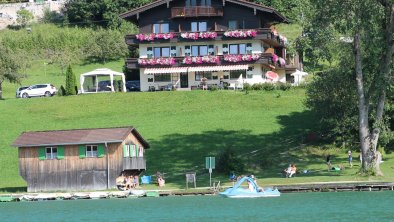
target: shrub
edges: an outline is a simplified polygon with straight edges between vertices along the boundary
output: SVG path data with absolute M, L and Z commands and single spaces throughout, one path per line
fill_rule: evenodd
M 262 86 L 262 90 L 268 91 L 272 91 L 276 89 L 275 85 L 272 83 L 263 83 Z
M 228 174 L 232 172 L 239 174 L 244 172 L 245 165 L 242 159 L 237 156 L 234 150 L 230 148 L 226 148 L 219 153 L 217 158 L 218 160 L 217 170 L 220 172 Z
M 257 84 L 253 84 L 252 87 L 253 90 L 262 90 L 262 84 L 260 83 L 255 83 Z
M 217 91 L 218 90 L 218 86 L 214 85 L 213 84 L 210 88 L 210 91 Z
M 281 83 L 277 83 L 277 89 L 284 91 L 286 91 L 292 88 L 292 85 L 289 83 L 283 83 L 279 82 Z
M 252 85 L 248 84 L 250 83 L 246 83 L 243 85 L 243 89 L 246 91 L 248 91 L 252 90 Z

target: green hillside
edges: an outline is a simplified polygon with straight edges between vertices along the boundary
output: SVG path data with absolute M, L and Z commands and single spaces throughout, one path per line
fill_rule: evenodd
M 287 92 L 279 91 L 253 91 L 249 93 L 228 90 L 216 91 L 205 91 L 101 94 L 61 97 L 22 99 L 11 98 L 15 85 L 6 84 L 6 99 L 0 102 L 1 117 L 0 164 L 0 191 L 15 190 L 15 187 L 25 187 L 25 182 L 18 176 L 18 162 L 17 149 L 10 146 L 19 134 L 24 131 L 126 126 L 134 125 L 151 144 L 151 148 L 147 153 L 148 174 L 153 174 L 157 171 L 165 172 L 170 187 L 184 187 L 184 171 L 197 170 L 198 184 L 206 187 L 209 176 L 204 168 L 204 156 L 215 155 L 223 149 L 231 147 L 242 157 L 247 165 L 246 173 L 255 173 L 263 183 L 277 183 L 350 180 L 366 180 L 356 175 L 357 166 L 341 174 L 327 172 L 324 163 L 324 156 L 328 153 L 334 154 L 334 164 L 346 163 L 345 150 L 324 149 L 320 147 L 301 145 L 305 135 L 316 127 L 316 122 L 310 112 L 303 107 L 304 93 L 303 89 L 293 89 Z M 310 169 L 313 173 L 298 176 L 290 180 L 281 177 L 280 172 L 289 163 L 296 163 L 299 169 Z M 214 180 L 226 181 L 227 175 L 220 175 L 214 172 Z M 51 77 L 54 83 L 60 84 L 63 77 Z M 35 82 L 46 78 L 37 74 Z M 380 180 L 391 180 L 391 175 L 387 175 Z M 390 167 L 388 163 L 383 166 L 383 170 Z M 80 67 L 75 70 L 87 69 L 87 67 Z

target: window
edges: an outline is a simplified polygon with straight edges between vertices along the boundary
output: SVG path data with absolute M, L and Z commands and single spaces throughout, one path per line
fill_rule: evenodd
M 98 146 L 96 145 L 87 145 L 86 148 L 86 157 L 98 157 L 97 153 L 98 149 Z
M 57 148 L 55 147 L 47 147 L 45 148 L 46 152 L 46 159 L 56 159 L 57 157 Z
M 197 6 L 197 0 L 186 0 L 186 7 L 195 6 Z
M 230 44 L 229 47 L 229 52 L 230 50 L 229 54 L 246 54 L 247 50 L 245 49 L 247 48 L 246 45 L 248 44 Z
M 212 2 L 211 4 L 211 0 L 200 0 L 200 5 L 203 6 L 211 6 Z
M 241 74 L 243 78 L 246 78 L 246 71 L 244 70 L 234 70 L 230 71 L 230 79 L 238 79 Z
M 154 81 L 157 82 L 170 82 L 171 80 L 171 75 L 169 74 L 155 74 L 154 77 Z
M 157 58 L 160 57 L 170 57 L 170 47 L 154 47 L 153 52 L 153 57 Z
M 230 20 L 228 25 L 228 29 L 230 30 L 234 30 L 238 29 L 238 22 L 234 20 Z
M 208 46 L 206 45 L 202 45 L 200 46 L 192 46 L 191 51 L 191 55 L 194 56 L 204 56 L 208 55 Z
M 198 81 L 202 81 L 200 80 L 204 77 L 208 80 L 212 80 L 212 72 L 204 72 L 200 71 L 202 72 L 196 72 L 195 75 L 195 80 Z
M 207 22 L 191 22 L 191 31 L 194 32 L 206 32 L 207 30 Z
M 230 54 L 239 54 L 238 51 L 238 45 L 236 44 L 230 44 L 229 48 Z
M 169 24 L 167 23 L 162 23 L 158 24 L 153 24 L 153 33 L 169 33 Z

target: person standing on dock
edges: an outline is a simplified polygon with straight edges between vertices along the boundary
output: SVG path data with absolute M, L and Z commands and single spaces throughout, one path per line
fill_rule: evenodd
M 352 167 L 352 152 L 350 149 L 348 152 L 348 160 L 350 167 L 351 169 Z

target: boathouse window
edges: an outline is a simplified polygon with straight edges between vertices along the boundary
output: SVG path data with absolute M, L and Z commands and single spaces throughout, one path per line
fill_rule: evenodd
M 191 31 L 194 32 L 206 32 L 207 30 L 207 22 L 191 22 Z
M 43 147 L 39 148 L 38 152 L 38 156 L 39 160 L 46 160 L 59 159 L 64 159 L 64 149 L 62 146 L 58 146 L 56 147 Z
M 98 157 L 98 146 L 96 145 L 87 145 L 86 148 L 86 157 Z
M 169 33 L 169 23 L 161 23 L 159 24 L 153 24 L 153 33 Z
M 46 159 L 56 159 L 57 157 L 57 148 L 55 147 L 46 147 Z

